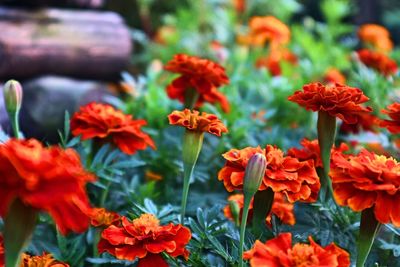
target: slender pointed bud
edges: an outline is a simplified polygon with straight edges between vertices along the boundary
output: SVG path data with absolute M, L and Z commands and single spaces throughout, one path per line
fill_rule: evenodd
M 14 80 L 9 80 L 4 86 L 3 92 L 4 96 L 5 105 L 8 113 L 14 113 L 19 111 L 21 107 L 22 103 L 22 101 L 23 93 L 21 84 L 18 81 Z
M 183 160 L 184 164 L 191 166 L 196 164 L 202 146 L 204 134 L 204 132 L 201 132 L 186 130 L 184 134 L 183 141 Z
M 252 197 L 258 190 L 260 186 L 265 173 L 266 168 L 267 164 L 266 159 L 264 155 L 260 153 L 256 153 L 249 159 L 245 172 L 243 191 L 245 196 L 247 195 Z
M 237 202 L 233 200 L 229 201 L 229 207 L 233 218 L 236 225 L 239 226 L 240 222 L 240 208 Z

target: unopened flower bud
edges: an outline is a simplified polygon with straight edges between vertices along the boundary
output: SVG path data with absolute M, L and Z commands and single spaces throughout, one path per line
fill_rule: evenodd
M 4 85 L 3 92 L 6 109 L 8 113 L 14 113 L 19 111 L 21 107 L 23 94 L 22 87 L 20 83 L 18 81 L 14 80 L 10 80 Z
M 229 201 L 229 207 L 233 218 L 236 225 L 239 225 L 240 223 L 240 208 L 237 202 L 233 200 Z
M 183 138 L 183 160 L 184 164 L 186 164 L 190 166 L 194 166 L 195 165 L 202 147 L 204 134 L 205 133 L 201 132 L 186 130 L 184 135 Z
M 243 189 L 244 194 L 248 196 L 253 196 L 258 190 L 260 186 L 265 173 L 266 168 L 267 164 L 266 159 L 264 155 L 260 153 L 256 153 L 249 159 L 245 172 L 244 182 Z

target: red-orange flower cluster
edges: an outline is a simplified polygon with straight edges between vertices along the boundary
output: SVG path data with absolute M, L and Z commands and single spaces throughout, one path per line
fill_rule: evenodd
M 375 154 L 366 150 L 362 150 L 359 154 L 355 156 L 338 153 L 333 154 L 330 175 L 332 182 L 334 193 L 334 198 L 339 205 L 348 206 L 353 210 L 357 212 L 373 207 L 375 216 L 378 221 L 384 224 L 391 223 L 397 227 L 400 227 L 400 215 L 398 205 L 400 198 L 400 164 L 393 158 Z
M 297 159 L 289 156 L 284 156 L 283 152 L 279 149 L 268 144 L 265 149 L 249 147 L 239 150 L 235 148 L 222 155 L 226 160 L 224 167 L 218 172 L 218 179 L 224 182 L 225 187 L 230 193 L 234 190 L 242 190 L 245 172 L 248 161 L 255 153 L 261 153 L 265 154 L 267 161 L 267 168 L 259 190 L 264 190 L 269 187 L 275 192 L 281 192 L 285 194 L 290 203 L 300 200 L 301 201 L 312 202 L 316 200 L 320 186 L 320 182 L 312 160 L 305 161 L 301 162 Z
M 15 199 L 19 199 L 22 203 L 35 209 L 46 211 L 52 216 L 61 232 L 65 234 L 70 230 L 77 232 L 83 232 L 89 227 L 89 218 L 90 206 L 85 187 L 87 183 L 95 180 L 94 175 L 85 171 L 80 161 L 78 153 L 71 149 L 64 150 L 57 146 L 46 148 L 39 142 L 35 139 L 25 140 L 10 139 L 5 143 L 0 145 L 0 217 L 6 216 L 11 204 Z
M 375 132 L 377 131 L 376 127 L 377 127 L 379 123 L 379 119 L 374 115 L 370 113 L 360 113 L 358 117 L 358 122 L 354 124 L 348 124 L 344 122 L 343 121 L 340 127 L 340 131 L 343 133 L 352 133 L 356 134 L 360 132 L 361 131 L 366 131 Z
M 54 259 L 52 255 L 47 253 L 43 253 L 43 255 L 39 256 L 32 256 L 24 253 L 22 256 L 20 267 L 69 267 L 69 265 L 65 263 L 60 262 Z
M 349 253 L 332 243 L 324 248 L 317 244 L 310 235 L 309 240 L 310 244 L 298 243 L 292 246 L 292 233 L 283 233 L 267 242 L 264 244 L 257 239 L 252 249 L 244 253 L 244 259 L 250 260 L 250 266 L 253 267 L 267 266 L 280 267 L 350 267 L 350 257 Z
M 337 83 L 341 84 L 345 84 L 346 82 L 346 78 L 338 69 L 334 68 L 329 68 L 326 72 L 324 76 L 324 82 L 328 84 L 332 84 L 333 85 Z
M 224 95 L 216 89 L 221 86 L 230 83 L 223 67 L 213 61 L 183 54 L 178 54 L 166 64 L 165 69 L 171 72 L 182 74 L 178 78 L 174 79 L 171 84 L 167 88 L 167 93 L 170 98 L 177 99 L 184 104 L 188 90 L 196 90 L 199 96 L 194 107 L 198 108 L 202 106 L 204 102 L 215 103 L 220 103 L 222 108 L 225 112 L 229 112 L 230 108 L 229 103 L 225 95 Z
M 120 150 L 129 155 L 136 153 L 136 151 L 145 149 L 149 146 L 155 149 L 154 141 L 145 133 L 140 128 L 148 123 L 144 120 L 133 120 L 131 115 L 127 115 L 107 104 L 94 103 L 94 102 L 82 107 L 81 107 L 79 112 L 75 113 L 71 120 L 71 130 L 73 135 L 76 136 L 81 135 L 82 140 L 95 138 L 101 140 L 109 140 L 115 144 Z
M 220 137 L 222 133 L 228 132 L 227 128 L 217 116 L 213 114 L 209 114 L 205 112 L 200 113 L 197 111 L 190 111 L 188 108 L 183 111 L 174 111 L 168 116 L 169 124 L 182 126 L 191 131 L 206 132 L 213 134 Z
M 249 24 L 249 32 L 247 35 L 238 37 L 238 42 L 244 44 L 248 45 L 263 46 L 266 42 L 270 42 L 271 48 L 275 48 L 287 44 L 290 40 L 291 35 L 289 27 L 278 19 L 272 16 L 267 16 L 263 17 L 255 16 L 250 19 Z
M 361 26 L 358 32 L 358 35 L 361 40 L 367 44 L 371 45 L 371 46 L 379 51 L 386 52 L 388 52 L 392 50 L 393 46 L 393 44 L 390 38 L 390 36 L 389 31 L 385 28 L 379 25 L 373 24 L 366 24 Z
M 256 62 L 256 68 L 260 68 L 264 67 L 268 69 L 270 73 L 274 76 L 278 76 L 282 74 L 281 64 L 282 62 L 286 62 L 292 64 L 292 65 L 296 65 L 298 61 L 297 56 L 289 50 L 287 49 L 274 49 L 272 50 L 271 50 L 268 56 L 259 58 Z
M 325 86 L 320 83 L 312 83 L 303 86 L 302 91 L 297 91 L 287 99 L 298 104 L 308 110 L 317 111 L 322 111 L 327 112 L 330 116 L 339 118 L 349 124 L 357 123 L 359 115 L 363 113 L 368 113 L 372 111 L 372 109 L 368 107 L 364 107 L 360 104 L 367 102 L 369 98 L 365 96 L 360 89 L 347 86 L 346 85 L 336 84 L 332 86 Z
M 322 161 L 320 155 L 320 149 L 319 144 L 317 139 L 313 140 L 309 140 L 305 138 L 299 143 L 304 147 L 300 149 L 296 148 L 292 148 L 288 150 L 287 154 L 292 157 L 296 158 L 301 161 L 313 160 L 315 168 L 316 167 L 321 167 L 323 166 Z M 345 143 L 341 143 L 339 147 L 333 147 L 331 151 L 331 153 L 333 153 L 337 151 L 339 152 L 343 152 L 349 150 L 349 148 Z
M 393 60 L 384 54 L 380 52 L 366 49 L 362 49 L 356 52 L 360 61 L 366 66 L 376 70 L 382 74 L 386 76 L 390 75 L 394 75 L 398 71 L 398 67 L 396 61 Z
M 382 110 L 382 113 L 386 114 L 389 116 L 391 120 L 383 120 L 380 122 L 380 126 L 383 127 L 387 128 L 390 133 L 396 134 L 400 133 L 400 103 L 392 103 L 394 104 L 389 105 L 386 110 Z
M 122 225 L 120 226 L 111 225 L 103 231 L 98 247 L 100 253 L 107 252 L 119 259 L 132 261 L 139 257 L 139 267 L 148 267 L 152 266 L 161 267 L 168 267 L 168 265 L 161 255 L 164 252 L 173 257 L 183 256 L 186 260 L 189 255 L 189 251 L 185 247 L 191 238 L 191 233 L 189 229 L 179 224 L 175 225 L 171 223 L 162 227 L 159 223 L 159 220 L 150 214 L 143 214 L 138 219 L 134 219 L 131 223 L 126 217 L 121 217 Z
M 95 227 L 107 227 L 111 225 L 114 225 L 119 224 L 120 220 L 120 215 L 115 212 L 105 210 L 107 209 L 101 208 L 93 208 L 90 215 L 91 221 L 91 225 Z
M 275 214 L 279 218 L 283 224 L 292 225 L 296 223 L 294 212 L 294 204 L 288 202 L 285 196 L 281 193 L 275 193 L 271 213 L 267 216 L 266 221 L 267 225 L 271 227 L 271 214 Z M 243 194 L 236 194 L 232 195 L 228 198 L 228 202 L 233 201 L 237 204 L 240 209 L 240 221 L 242 215 L 244 202 L 244 198 Z M 231 210 L 230 205 L 226 205 L 224 208 L 224 214 L 228 219 L 232 220 L 234 219 Z M 249 211 L 249 220 L 251 220 L 253 209 L 253 199 L 250 204 Z

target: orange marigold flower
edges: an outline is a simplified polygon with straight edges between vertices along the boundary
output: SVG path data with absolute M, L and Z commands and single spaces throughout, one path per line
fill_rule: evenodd
M 113 107 L 111 105 L 92 102 L 85 106 L 81 107 L 79 111 L 75 113 L 71 120 L 71 130 L 73 135 L 76 136 L 81 135 L 82 140 L 85 140 L 95 138 L 99 140 L 109 140 L 115 144 L 120 150 L 129 155 L 136 153 L 136 151 L 146 149 L 148 145 L 155 150 L 155 145 L 150 136 L 142 131 L 140 128 L 148 123 L 144 120 L 133 120 L 131 115 L 126 115 Z
M 370 50 L 366 49 L 362 49 L 356 52 L 360 61 L 366 66 L 376 70 L 377 71 L 386 76 L 390 75 L 394 75 L 398 71 L 398 67 L 396 61 L 393 60 L 384 54 L 383 53 Z
M 222 93 L 217 90 L 218 87 L 228 84 L 229 80 L 223 67 L 213 61 L 183 54 L 176 54 L 173 59 L 168 62 L 164 68 L 168 71 L 181 74 L 178 78 L 174 79 L 171 84 L 167 86 L 167 93 L 170 98 L 177 99 L 184 104 L 187 89 L 188 90 L 195 90 L 198 92 L 199 96 L 195 105 L 195 109 L 202 106 L 204 102 L 215 103 L 220 103 L 222 108 L 225 112 L 229 112 L 230 107 L 227 98 Z
M 297 56 L 293 53 L 287 49 L 273 49 L 267 57 L 263 57 L 259 58 L 256 62 L 256 68 L 260 68 L 264 67 L 268 69 L 270 73 L 274 76 L 278 76 L 282 74 L 281 65 L 282 62 L 287 62 L 293 65 L 296 65 L 298 61 Z
M 398 211 L 398 202 L 400 198 L 399 187 L 400 189 L 400 164 L 393 158 L 375 154 L 366 150 L 362 150 L 359 154 L 355 156 L 338 153 L 333 153 L 330 175 L 332 182 L 334 193 L 334 198 L 339 205 L 348 206 L 353 210 L 357 212 L 373 207 L 375 216 L 378 221 L 384 224 L 391 223 L 397 227 L 400 227 L 400 214 Z
M 120 219 L 120 215 L 115 212 L 105 210 L 107 209 L 101 208 L 93 208 L 90 215 L 91 221 L 91 225 L 95 227 L 107 227 L 111 225 L 119 224 Z
M 246 8 L 246 0 L 232 0 L 233 4 L 234 7 L 237 13 L 239 13 L 239 14 L 244 12 Z
M 400 103 L 394 103 L 390 105 L 389 105 L 386 110 L 384 108 L 381 112 L 388 115 L 389 116 L 391 120 L 381 120 L 379 124 L 382 127 L 389 129 L 387 130 L 393 134 L 397 134 L 400 133 Z
M 185 247 L 191 239 L 191 233 L 189 229 L 179 224 L 175 225 L 171 223 L 165 226 L 161 226 L 158 219 L 151 214 L 142 214 L 139 218 L 135 219 L 131 222 L 125 217 L 121 217 L 122 225 L 120 226 L 111 225 L 103 231 L 98 247 L 100 253 L 107 252 L 113 255 L 118 259 L 132 261 L 139 257 L 139 267 L 157 266 L 153 264 L 157 261 L 159 267 L 169 266 L 160 254 L 164 252 L 173 257 L 183 256 L 187 260 L 189 255 L 189 251 Z
M 379 119 L 374 115 L 370 113 L 360 113 L 358 117 L 358 122 L 354 124 L 348 124 L 344 122 L 343 121 L 340 127 L 340 131 L 343 133 L 352 133 L 356 134 L 362 131 L 378 132 L 376 128 L 379 123 Z
M 240 150 L 236 149 L 232 149 L 223 155 L 226 160 L 224 167 L 218 172 L 218 179 L 224 182 L 225 187 L 230 193 L 234 190 L 242 190 L 245 172 L 248 161 L 255 153 L 264 153 L 267 160 L 267 169 L 259 190 L 264 190 L 269 187 L 275 192 L 281 192 L 285 194 L 290 203 L 300 200 L 301 201 L 312 202 L 316 200 L 320 186 L 320 182 L 312 160 L 305 161 L 301 162 L 297 159 L 289 156 L 284 156 L 283 152 L 279 149 L 268 144 L 265 149 L 249 147 Z
M 284 194 L 280 193 L 275 193 L 271 213 L 267 216 L 266 221 L 267 225 L 271 227 L 271 214 L 275 214 L 281 221 L 283 223 L 289 225 L 294 225 L 295 223 L 294 208 L 294 204 L 288 202 Z M 243 194 L 237 194 L 231 195 L 228 199 L 228 201 L 235 201 L 238 205 L 240 209 L 240 221 L 242 214 L 243 210 L 244 198 Z M 229 205 L 224 207 L 224 214 L 228 219 L 233 220 L 233 216 Z M 251 220 L 252 216 L 253 208 L 253 199 L 250 204 L 249 211 L 248 220 Z
M 340 84 L 336 84 L 332 86 L 325 86 L 320 83 L 311 83 L 303 86 L 302 91 L 297 91 L 287 99 L 298 104 L 308 110 L 317 111 L 322 111 L 327 112 L 330 116 L 339 118 L 349 124 L 357 123 L 359 115 L 363 113 L 368 113 L 373 110 L 369 107 L 366 108 L 360 105 L 366 102 L 370 99 L 362 93 L 364 92 L 359 89 Z
M 387 52 L 391 51 L 393 47 L 393 43 L 390 39 L 390 34 L 388 30 L 382 26 L 374 24 L 365 24 L 360 27 L 358 33 L 359 38 L 364 42 L 371 45 L 375 48 L 383 52 Z
M 271 42 L 271 47 L 275 48 L 285 44 L 289 43 L 291 35 L 290 30 L 287 25 L 278 19 L 272 16 L 265 16 L 263 17 L 257 16 L 250 18 L 249 25 L 249 32 L 247 36 L 243 36 L 239 37 L 239 41 L 249 45 L 263 46 L 267 42 Z
M 324 76 L 324 82 L 326 82 L 328 84 L 333 84 L 333 85 L 337 83 L 341 84 L 345 84 L 346 82 L 346 78 L 338 69 L 334 68 L 329 68 L 326 72 Z
M 46 148 L 38 141 L 34 139 L 24 140 L 10 139 L 5 143 L 0 145 L 0 216 L 4 218 L 7 214 L 10 205 L 13 200 L 17 198 L 27 206 L 48 212 L 54 219 L 60 231 L 65 234 L 70 230 L 77 232 L 83 232 L 89 227 L 89 220 L 90 204 L 87 196 L 85 187 L 87 183 L 95 180 L 95 176 L 84 170 L 77 152 L 72 149 L 68 149 L 64 150 L 57 146 L 53 146 Z
M 60 262 L 54 259 L 52 255 L 47 253 L 43 253 L 43 255 L 39 256 L 32 256 L 24 253 L 22 256 L 20 267 L 69 267 L 69 265 L 65 263 Z
M 349 253 L 332 243 L 324 248 L 317 244 L 310 235 L 309 240 L 310 244 L 298 243 L 292 246 L 292 233 L 283 233 L 278 236 L 265 242 L 265 244 L 257 240 L 251 250 L 245 252 L 243 258 L 249 260 L 251 267 L 265 266 L 284 267 L 329 267 L 350 267 L 350 257 Z
M 217 116 L 213 114 L 209 114 L 205 112 L 200 113 L 196 110 L 192 111 L 186 109 L 183 111 L 174 111 L 168 116 L 169 124 L 182 126 L 191 131 L 206 132 L 220 137 L 222 133 L 228 132 L 227 128 Z
M 321 167 L 323 166 L 322 161 L 320 155 L 320 149 L 319 144 L 317 139 L 311 140 L 305 138 L 299 143 L 304 147 L 300 149 L 296 148 L 290 148 L 287 153 L 288 155 L 298 159 L 298 160 L 302 161 L 313 160 L 315 167 Z M 339 147 L 335 147 L 335 146 L 332 148 L 331 153 L 332 153 L 336 151 L 342 152 L 350 150 L 349 149 L 349 148 L 345 143 L 341 143 Z

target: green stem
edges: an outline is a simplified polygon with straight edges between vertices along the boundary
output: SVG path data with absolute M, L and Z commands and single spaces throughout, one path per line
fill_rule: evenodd
M 93 256 L 94 258 L 98 258 L 99 257 L 98 248 L 98 243 L 100 239 L 101 231 L 100 229 L 96 228 L 94 228 L 93 243 Z M 94 267 L 99 266 L 98 264 L 95 264 Z
M 360 230 L 358 242 L 357 247 L 357 258 L 356 267 L 363 267 L 368 256 L 374 241 L 376 235 L 381 225 L 376 219 L 374 214 L 373 207 L 362 211 L 360 225 Z
M 111 186 L 112 182 L 111 180 L 106 180 L 106 182 L 105 187 L 106 187 L 103 191 L 100 198 L 99 207 L 104 207 L 105 202 L 107 198 L 109 190 Z
M 187 201 L 190 183 L 192 175 L 193 175 L 194 165 L 188 164 L 184 164 L 184 181 L 182 195 L 181 209 L 180 220 L 181 224 L 183 224 L 186 210 Z
M 21 135 L 20 137 L 19 122 L 19 111 L 15 111 L 17 112 L 10 112 L 9 116 L 10 120 L 14 135 L 15 138 L 20 139 Z
M 197 101 L 199 97 L 199 94 L 197 90 L 192 88 L 190 88 L 185 91 L 185 101 L 184 105 L 186 109 L 187 108 L 191 110 L 194 108 Z
M 244 197 L 244 201 L 242 217 L 240 228 L 240 232 L 239 255 L 240 259 L 239 260 L 239 267 L 243 267 L 243 252 L 244 244 L 245 232 L 247 221 L 249 211 L 249 207 L 251 202 L 252 196 L 245 195 Z

